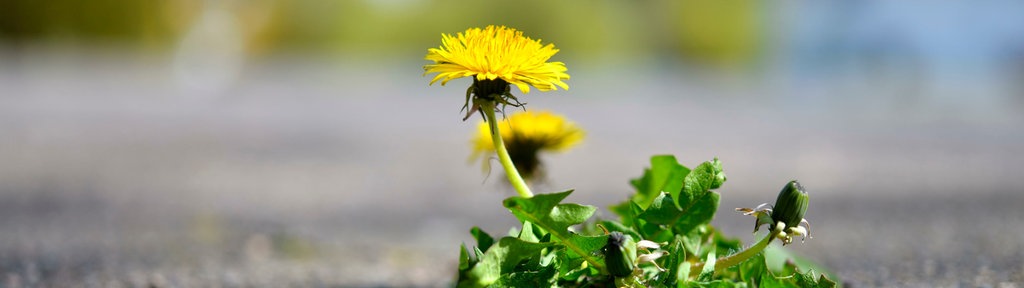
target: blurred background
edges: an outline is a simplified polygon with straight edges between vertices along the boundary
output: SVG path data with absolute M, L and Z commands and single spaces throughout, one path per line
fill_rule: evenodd
M 545 156 L 548 179 L 533 190 L 553 192 L 576 188 L 569 201 L 606 208 L 627 198 L 629 178 L 640 176 L 651 154 L 674 154 L 689 167 L 719 156 L 729 177 L 714 224 L 749 243 L 752 220 L 730 210 L 772 201 L 785 182 L 798 178 L 813 195 L 808 215 L 815 237 L 790 250 L 831 268 L 854 287 L 897 286 L 1019 287 L 1024 284 L 1024 179 L 1020 171 L 1024 150 L 1024 2 L 1001 0 L 963 1 L 808 1 L 700 0 L 670 1 L 466 1 L 428 0 L 331 1 L 307 0 L 15 1 L 0 2 L 0 287 L 342 287 L 449 286 L 455 274 L 459 243 L 472 241 L 467 231 L 474 225 L 499 235 L 518 224 L 499 202 L 512 194 L 499 171 L 484 172 L 469 156 L 476 118 L 462 123 L 459 112 L 468 78 L 429 87 L 421 72 L 427 48 L 440 46 L 440 35 L 493 24 L 508 25 L 562 49 L 552 60 L 567 63 L 570 91 L 519 93 L 530 109 L 558 111 L 589 131 L 582 145 L 568 153 Z

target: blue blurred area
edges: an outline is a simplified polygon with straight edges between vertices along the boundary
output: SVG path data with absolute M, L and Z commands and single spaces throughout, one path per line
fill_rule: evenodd
M 1012 1 L 947 1 L 940 3 L 921 1 L 828 1 L 822 2 L 792 4 L 778 10 L 777 34 L 779 39 L 777 66 L 797 86 L 818 86 L 823 82 L 839 87 L 831 98 L 854 98 L 878 109 L 893 108 L 913 112 L 921 110 L 952 114 L 962 117 L 990 117 L 992 111 L 1015 115 L 1020 109 L 1022 93 L 1020 81 L 1024 65 L 1024 23 L 1014 17 L 1024 4 Z M 796 102 L 815 101 L 797 96 Z

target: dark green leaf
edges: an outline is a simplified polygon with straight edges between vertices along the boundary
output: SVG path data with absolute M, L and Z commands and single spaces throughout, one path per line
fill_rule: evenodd
M 680 239 L 683 246 L 687 253 L 698 256 L 703 255 L 700 251 L 701 245 L 704 242 L 705 236 L 700 229 L 695 229 L 683 235 L 681 239 Z
M 746 287 L 746 284 L 741 282 L 734 282 L 723 280 L 713 280 L 715 281 L 701 282 L 690 282 L 682 283 L 677 287 L 694 288 L 731 288 Z
M 701 225 L 710 223 L 713 218 L 719 204 L 719 195 L 713 191 L 709 193 L 705 193 L 699 198 L 694 201 L 684 203 L 682 209 L 675 205 L 671 197 L 664 193 L 655 200 L 646 211 L 644 211 L 636 217 L 641 220 L 640 226 L 645 235 L 650 236 L 658 234 L 650 229 L 662 230 L 662 227 L 644 227 L 642 220 L 652 224 L 663 225 L 668 225 L 672 226 L 675 233 L 685 234 Z
M 737 269 L 737 277 L 751 287 L 759 287 L 761 278 L 768 270 L 764 257 L 764 253 L 759 253 L 733 268 Z
M 531 198 L 515 197 L 511 197 L 504 200 L 502 204 L 522 221 L 525 220 L 519 215 L 540 215 L 546 217 L 554 207 L 560 203 L 565 198 L 573 192 L 571 190 L 559 193 L 539 194 Z
M 680 266 L 685 260 L 685 250 L 682 244 L 682 236 L 677 235 L 669 245 L 661 247 L 669 253 L 660 259 L 660 262 L 666 270 L 666 275 L 669 277 L 661 277 L 659 283 L 660 285 L 665 287 L 672 286 L 678 281 Z M 686 271 L 686 277 L 681 278 L 684 280 L 688 277 L 689 271 Z
M 687 233 L 700 226 L 700 225 L 709 224 L 713 219 L 719 205 L 719 194 L 715 192 L 709 192 L 700 197 L 696 202 L 692 203 L 685 212 L 685 216 L 680 218 L 675 224 L 676 231 L 679 233 Z
M 683 180 L 683 189 L 674 191 L 668 190 L 672 197 L 680 207 L 686 207 L 685 203 L 689 203 L 701 197 L 712 188 L 713 184 L 716 182 L 716 178 L 722 171 L 721 163 L 716 158 L 714 160 L 702 163 L 685 176 Z
M 715 265 L 717 258 L 714 247 L 712 248 L 705 259 L 704 265 L 700 274 L 698 275 L 697 280 L 699 282 L 706 282 L 711 280 L 714 275 L 715 269 Z
M 564 249 L 560 249 L 555 252 L 557 259 L 557 265 L 561 279 L 568 280 L 574 280 L 586 274 L 588 265 L 582 265 L 586 262 L 581 258 L 570 259 L 568 255 L 569 251 Z
M 675 206 L 671 197 L 664 193 L 660 193 L 642 214 L 641 213 L 638 217 L 648 222 L 655 224 L 667 225 L 672 224 L 679 220 L 683 211 L 676 206 Z
M 632 200 L 627 200 L 621 203 L 608 207 L 609 210 L 620 217 L 620 221 L 623 223 L 632 223 L 634 217 L 632 211 Z
M 483 251 L 478 248 L 480 247 L 473 247 L 475 258 L 471 260 L 474 261 L 470 263 L 474 264 L 477 262 L 483 257 L 484 253 Z
M 479 258 L 474 258 L 470 257 L 469 252 L 464 243 L 460 247 L 459 263 L 458 270 L 458 279 L 464 279 L 468 278 L 468 274 L 471 268 L 473 268 L 477 262 Z
M 539 194 L 531 198 L 513 197 L 509 198 L 504 201 L 505 207 L 509 209 L 520 221 L 529 221 L 553 234 L 565 234 L 556 232 L 561 232 L 571 226 L 585 222 L 596 211 L 596 207 L 576 204 L 559 204 L 559 202 L 569 195 L 572 191 L 561 192 L 563 193 L 545 194 Z
M 552 286 L 556 279 L 556 269 L 553 267 L 544 267 L 537 271 L 520 271 L 504 274 L 494 283 L 487 287 L 548 287 Z
M 836 283 L 822 275 L 816 279 L 814 271 L 810 270 L 805 273 L 800 273 L 799 268 L 791 262 L 784 264 L 783 270 L 778 273 L 774 273 L 766 268 L 761 277 L 761 287 L 771 288 L 776 287 L 799 287 L 822 288 L 831 288 L 836 287 Z
M 598 253 L 607 242 L 608 235 L 590 236 L 585 236 L 573 233 L 566 242 L 574 246 L 581 248 L 585 253 L 592 254 Z M 571 259 L 584 257 L 583 255 L 579 255 L 575 250 L 568 250 L 567 257 Z
M 471 228 L 470 232 L 477 241 L 477 247 L 482 250 L 486 251 L 493 243 L 494 239 L 488 234 L 478 227 L 475 226 Z
M 604 220 L 599 222 L 610 232 L 614 232 L 617 231 L 631 236 L 636 239 L 640 239 L 639 235 L 634 229 L 623 224 L 615 221 Z
M 681 261 L 675 273 L 675 279 L 678 286 L 681 287 L 687 282 L 689 282 L 688 278 L 689 279 L 691 271 L 691 262 Z
M 714 169 L 715 178 L 711 185 L 710 189 L 717 189 L 721 187 L 727 179 L 726 175 L 723 170 L 720 162 L 717 157 L 712 160 L 712 165 Z
M 630 183 L 637 189 L 637 193 L 631 199 L 645 209 L 664 191 L 677 193 L 683 187 L 682 179 L 691 171 L 679 163 L 673 155 L 656 155 L 651 158 L 651 168 L 645 170 L 644 175 L 639 178 L 633 179 Z
M 492 284 L 500 278 L 502 274 L 514 272 L 513 268 L 522 261 L 530 259 L 539 259 L 541 250 L 552 245 L 548 243 L 534 243 L 523 241 L 519 239 L 511 237 L 503 237 L 494 245 L 487 250 L 476 265 L 466 274 L 464 278 L 459 279 L 458 287 L 483 287 Z
M 582 223 L 591 217 L 596 210 L 596 207 L 573 204 L 559 204 L 559 202 L 569 195 L 572 190 L 560 193 L 548 194 L 538 194 L 531 198 L 511 197 L 504 201 L 505 206 L 519 219 L 524 222 L 529 222 L 536 227 L 543 229 L 550 234 L 551 239 L 559 244 L 563 245 L 569 250 L 595 265 L 601 265 L 593 254 L 594 250 L 579 246 L 571 240 L 574 234 L 567 230 L 570 226 Z
M 469 270 L 470 266 L 470 261 L 468 249 L 466 247 L 463 243 L 460 247 L 459 264 L 458 269 L 459 267 L 459 271 Z
M 518 234 L 518 239 L 525 241 L 530 242 L 536 243 L 541 242 L 539 238 L 535 233 L 532 224 L 528 221 L 523 221 L 523 228 L 519 235 Z

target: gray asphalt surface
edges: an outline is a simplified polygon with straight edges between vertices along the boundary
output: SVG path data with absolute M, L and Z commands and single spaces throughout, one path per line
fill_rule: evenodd
M 496 235 L 518 224 L 499 204 L 510 193 L 495 170 L 488 175 L 468 159 L 469 139 L 476 122 L 462 122 L 458 111 L 466 82 L 453 81 L 447 86 L 427 86 L 416 59 L 371 64 L 341 59 L 272 58 L 245 64 L 219 86 L 191 87 L 184 83 L 172 59 L 150 56 L 6 52 L 0 60 L 0 255 L 0 287 L 340 287 L 447 286 L 453 277 L 459 243 L 471 241 L 468 231 L 475 224 Z M 605 69 L 570 65 L 572 91 L 523 95 L 530 109 L 552 109 L 568 116 L 589 131 L 584 144 L 569 153 L 546 157 L 549 179 L 534 191 L 578 190 L 568 200 L 606 208 L 629 195 L 628 178 L 639 176 L 650 155 L 667 153 L 692 166 L 716 156 L 722 159 L 729 177 L 716 223 L 726 232 L 749 242 L 752 221 L 730 210 L 771 201 L 785 182 L 798 178 L 813 193 L 808 217 L 815 237 L 791 249 L 834 270 L 853 287 L 1019 287 L 1024 284 L 1024 179 L 1018 169 L 1024 157 L 1024 117 L 1020 106 L 977 107 L 927 102 L 904 106 L 875 95 L 889 93 L 871 85 L 815 92 L 754 80 L 644 66 Z M 818 96 L 827 100 L 803 101 Z

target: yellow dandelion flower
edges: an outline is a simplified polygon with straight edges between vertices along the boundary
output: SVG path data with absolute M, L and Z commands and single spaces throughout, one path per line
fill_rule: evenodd
M 542 91 L 556 90 L 556 86 L 565 89 L 570 88 L 562 79 L 569 79 L 566 66 L 561 62 L 547 62 L 547 60 L 559 51 L 553 44 L 542 45 L 540 41 L 523 36 L 522 32 L 508 27 L 491 25 L 483 29 L 471 28 L 454 36 L 442 33 L 442 46 L 438 48 L 430 48 L 425 58 L 436 63 L 424 66 L 425 74 L 438 73 L 430 83 L 442 80 L 442 85 L 453 79 L 475 75 L 478 81 L 500 79 L 515 85 L 526 94 L 530 91 L 529 86 L 533 86 Z
M 584 130 L 560 115 L 545 111 L 539 112 L 526 111 L 513 114 L 500 122 L 500 133 L 505 142 L 510 158 L 524 178 L 530 179 L 540 175 L 541 162 L 538 156 L 539 152 L 544 151 L 560 152 L 568 150 L 578 144 L 585 136 Z M 487 123 L 481 122 L 478 127 L 478 132 L 472 141 L 473 149 L 473 159 L 496 152 Z
M 498 104 L 518 107 L 523 105 L 510 91 L 510 85 L 514 85 L 527 94 L 532 86 L 542 91 L 556 90 L 558 86 L 566 90 L 570 88 L 563 80 L 569 79 L 566 66 L 561 62 L 546 62 L 559 51 L 553 44 L 542 45 L 540 40 L 536 40 L 523 36 L 522 32 L 508 27 L 490 25 L 483 29 L 471 28 L 454 36 L 442 33 L 442 45 L 438 48 L 429 48 L 425 59 L 435 62 L 424 66 L 425 74 L 437 73 L 430 83 L 432 84 L 440 80 L 442 85 L 453 79 L 475 75 L 473 83 L 467 91 L 463 109 L 468 111 L 464 121 L 481 107 L 478 99 Z

